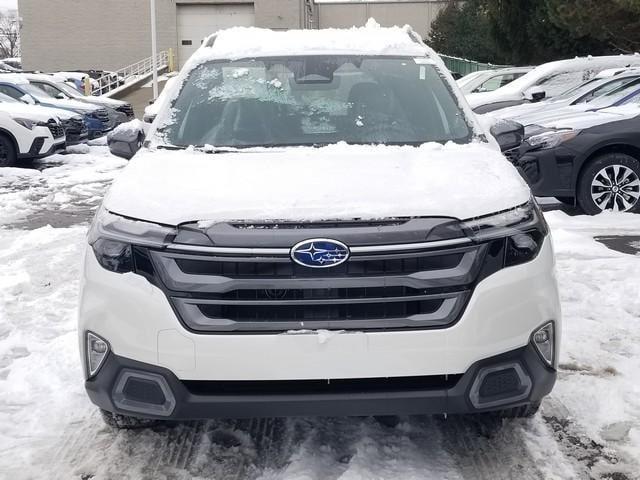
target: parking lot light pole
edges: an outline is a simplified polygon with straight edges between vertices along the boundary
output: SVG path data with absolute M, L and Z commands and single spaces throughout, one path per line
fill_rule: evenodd
M 156 21 L 156 0 L 150 0 L 151 20 L 152 49 L 152 58 L 153 80 L 153 100 L 155 101 L 157 98 L 159 93 L 158 88 L 158 74 L 157 51 Z

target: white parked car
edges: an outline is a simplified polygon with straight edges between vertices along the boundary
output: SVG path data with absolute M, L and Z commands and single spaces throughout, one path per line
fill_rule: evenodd
M 141 148 L 111 187 L 91 227 L 85 256 L 78 329 L 88 394 L 110 426 L 140 426 L 153 421 L 201 418 L 320 415 L 371 415 L 498 412 L 505 417 L 531 416 L 556 380 L 561 317 L 549 229 L 524 180 L 500 152 L 522 127 L 493 130 L 497 143 L 478 122 L 438 56 L 410 29 L 369 26 L 361 29 L 286 31 L 234 28 L 208 38 L 183 68 Z
M 45 157 L 54 153 L 65 150 L 65 130 L 53 110 L 23 104 L 9 100 L 5 102 L 0 99 L 0 167 L 13 166 L 20 160 L 30 160 Z
M 627 69 L 614 69 L 603 71 L 592 79 L 570 89 L 565 92 L 550 99 L 534 103 L 527 103 L 494 111 L 487 114 L 497 118 L 510 119 L 520 122 L 519 118 L 540 113 L 547 114 L 563 108 L 580 105 L 585 109 L 589 109 L 592 101 L 604 96 L 611 96 L 622 88 L 637 83 L 640 78 L 640 69 L 631 68 Z
M 525 75 L 505 86 L 491 92 L 467 94 L 467 99 L 474 112 L 481 114 L 529 102 L 535 102 L 554 97 L 581 83 L 591 79 L 600 72 L 607 69 L 634 66 L 640 66 L 640 55 L 624 55 L 578 58 L 547 63 L 537 67 Z
M 464 94 L 484 92 L 490 92 L 509 84 L 532 70 L 535 67 L 513 67 L 491 70 L 485 70 L 471 73 L 457 80 L 458 85 Z

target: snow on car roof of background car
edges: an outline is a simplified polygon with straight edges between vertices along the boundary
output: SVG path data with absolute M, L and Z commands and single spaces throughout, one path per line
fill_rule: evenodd
M 602 69 L 615 68 L 622 61 L 629 61 L 640 67 L 640 54 L 634 54 L 632 55 L 622 55 L 589 57 L 578 57 L 571 59 L 549 62 L 538 66 L 528 73 L 498 90 L 519 90 L 523 87 L 528 87 L 531 83 L 543 78 L 549 74 L 560 73 L 564 71 L 574 71 L 591 66 Z
M 11 74 L 0 74 L 0 81 L 5 81 L 9 83 L 16 84 L 28 84 L 29 82 L 28 78 L 25 75 L 21 74 L 13 73 L 9 73 Z

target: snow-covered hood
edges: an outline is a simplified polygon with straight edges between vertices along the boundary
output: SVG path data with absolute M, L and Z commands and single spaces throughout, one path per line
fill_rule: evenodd
M 84 102 L 95 105 L 101 105 L 109 107 L 114 109 L 126 105 L 127 102 L 110 98 L 105 96 L 100 96 L 96 97 L 92 96 L 88 96 L 78 101 Z
M 142 220 L 171 225 L 194 221 L 265 220 L 303 221 L 307 220 L 372 219 L 405 216 L 448 216 L 463 219 L 494 213 L 526 203 L 530 197 L 529 188 L 511 164 L 497 151 L 486 144 L 474 143 L 467 145 L 426 144 L 420 147 L 360 146 L 337 145 L 320 148 L 257 149 L 240 152 L 211 154 L 189 151 L 144 150 L 133 159 L 110 189 L 104 204 L 105 208 L 114 213 Z
M 65 100 L 52 98 L 46 100 L 46 103 L 57 108 L 67 109 L 85 113 L 90 113 L 96 111 L 99 107 L 91 104 L 69 99 Z
M 520 118 L 539 113 L 548 111 L 551 109 L 561 108 L 570 104 L 559 101 L 548 100 L 550 101 L 531 103 L 526 103 L 501 109 L 484 114 L 485 115 L 498 119 L 508 119 L 520 122 Z
M 0 103 L 0 111 L 3 111 L 15 118 L 25 118 L 29 120 L 48 122 L 51 118 L 64 118 L 61 113 L 70 117 L 76 116 L 76 114 L 62 110 L 44 107 L 30 105 L 19 103 Z
M 596 111 L 585 111 L 575 110 L 571 113 L 565 112 L 561 115 L 551 115 L 546 118 L 540 118 L 535 124 L 548 128 L 581 130 L 612 122 L 633 118 L 640 115 L 640 106 L 636 105 L 627 105 L 625 106 L 613 107 Z

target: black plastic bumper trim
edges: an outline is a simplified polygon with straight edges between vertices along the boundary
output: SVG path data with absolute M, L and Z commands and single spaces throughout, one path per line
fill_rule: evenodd
M 528 346 L 477 362 L 452 386 L 417 389 L 413 388 L 366 389 L 334 393 L 304 392 L 304 388 L 294 394 L 289 391 L 278 393 L 243 393 L 241 389 L 236 393 L 226 390 L 218 394 L 204 394 L 186 386 L 193 382 L 183 382 L 167 369 L 127 359 L 110 353 L 98 375 L 86 381 L 85 386 L 91 401 L 104 410 L 132 416 L 170 420 L 186 420 L 216 418 L 244 418 L 310 416 L 356 416 L 410 414 L 462 414 L 475 413 L 517 406 L 539 401 L 551 391 L 556 381 L 556 371 L 545 366 L 532 346 Z M 115 406 L 112 397 L 117 380 L 124 369 L 160 375 L 165 379 L 175 398 L 175 407 L 168 417 L 124 410 Z M 502 364 L 506 362 L 519 362 L 531 380 L 531 388 L 526 398 L 519 398 L 514 402 L 505 401 L 499 407 L 476 409 L 468 398 L 474 380 L 482 368 Z M 299 381 L 302 388 L 305 381 Z

